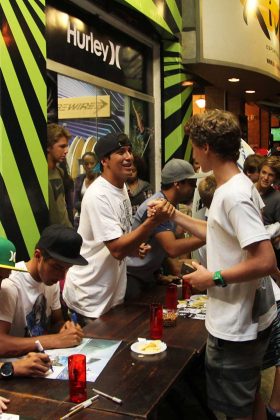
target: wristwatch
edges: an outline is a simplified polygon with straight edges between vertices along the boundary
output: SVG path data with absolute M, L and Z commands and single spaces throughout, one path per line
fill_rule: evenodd
M 213 276 L 213 280 L 216 286 L 221 287 L 226 287 L 227 285 L 227 284 L 221 274 L 221 271 L 216 271 Z
M 14 375 L 14 368 L 12 363 L 10 362 L 6 362 L 2 364 L 0 368 L 0 378 L 4 379 L 8 379 L 13 377 Z

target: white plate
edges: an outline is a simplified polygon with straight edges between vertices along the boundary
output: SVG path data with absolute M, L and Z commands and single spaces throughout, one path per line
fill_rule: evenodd
M 205 299 L 205 302 L 208 298 L 207 295 L 203 294 L 196 294 L 198 295 L 194 295 L 190 296 L 190 301 L 194 301 L 198 300 L 202 298 L 203 299 Z
M 156 340 L 147 340 L 145 341 L 138 341 L 132 344 L 130 348 L 133 351 L 136 353 L 144 355 L 150 355 L 157 354 L 161 353 L 165 351 L 167 347 L 166 343 L 165 343 L 161 341 L 157 350 L 150 349 L 143 351 L 141 349 L 143 346 L 144 345 L 149 343 Z

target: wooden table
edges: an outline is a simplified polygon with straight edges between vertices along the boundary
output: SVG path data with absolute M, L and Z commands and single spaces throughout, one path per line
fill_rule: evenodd
M 124 304 L 111 309 L 108 313 L 103 315 L 84 328 L 85 336 L 90 337 L 120 340 L 124 340 L 130 343 L 134 342 L 139 337 L 149 338 L 149 305 L 144 305 Z M 204 321 L 178 316 L 176 327 L 164 327 L 163 334 L 163 340 L 168 346 L 177 347 L 185 349 L 192 352 L 201 352 L 205 345 L 207 337 Z
M 73 404 L 61 401 L 54 401 L 49 399 L 21 393 L 8 391 L 1 388 L 1 396 L 11 399 L 8 405 L 8 413 L 16 414 L 20 415 L 20 420 L 40 420 L 38 419 L 51 420 L 58 419 L 66 414 L 73 405 Z M 127 416 L 114 413 L 97 410 L 94 408 L 90 407 L 83 410 L 73 417 L 73 420 L 79 418 L 79 420 L 88 420 L 94 418 L 100 420 L 128 420 Z
M 140 357 L 130 350 L 130 344 L 139 337 L 149 337 L 149 301 L 139 301 L 135 303 L 121 305 L 112 309 L 106 314 L 95 320 L 84 329 L 86 336 L 96 338 L 122 340 L 122 344 L 94 383 L 87 383 L 89 397 L 93 395 L 92 386 L 111 395 L 115 395 L 123 400 L 123 404 L 119 405 L 107 399 L 101 397 L 89 408 L 79 413 L 74 418 L 85 419 L 94 417 L 101 420 L 146 419 L 156 418 L 157 407 L 180 377 L 193 365 L 194 361 L 204 347 L 207 335 L 203 322 L 198 320 L 178 318 L 177 327 L 165 327 L 163 340 L 167 343 L 167 351 L 157 355 Z M 69 393 L 67 381 L 24 378 L 14 378 L 14 379 L 0 383 L 0 395 L 6 396 L 12 399 L 8 412 L 20 414 L 29 419 L 55 419 L 65 415 L 73 404 L 69 402 Z M 165 296 L 164 289 L 160 289 L 161 297 Z M 151 297 L 152 301 L 157 297 Z

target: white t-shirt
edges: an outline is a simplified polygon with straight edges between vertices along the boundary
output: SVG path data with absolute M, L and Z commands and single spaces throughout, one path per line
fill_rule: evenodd
M 247 253 L 244 249 L 248 245 L 265 240 L 270 239 L 263 224 L 259 207 L 259 194 L 249 178 L 242 173 L 234 176 L 215 191 L 214 197 L 209 211 L 207 227 L 207 269 L 213 272 L 231 267 L 246 259 Z M 208 290 L 209 300 L 207 304 L 206 325 L 207 330 L 214 336 L 225 340 L 236 341 L 254 340 L 258 332 L 268 327 L 276 316 L 276 307 L 270 277 L 253 280 L 246 282 L 231 284 L 224 288 L 218 287 L 213 287 Z
M 73 310 L 82 315 L 95 318 L 106 312 L 112 307 L 123 302 L 126 288 L 126 260 L 119 261 L 113 257 L 104 242 L 118 238 L 131 231 L 132 214 L 130 202 L 126 187 L 118 188 L 114 186 L 100 175 L 87 189 L 82 202 L 80 222 L 78 231 L 83 239 L 81 254 L 88 262 L 88 266 L 73 266 L 67 274 L 63 294 L 66 304 Z
M 12 271 L 10 277 L 2 282 L 0 293 L 0 320 L 11 324 L 10 335 L 21 337 L 35 336 L 47 334 L 50 322 L 50 318 L 52 311 L 60 309 L 60 295 L 59 284 L 48 286 L 43 283 L 36 282 L 28 272 Z M 25 262 L 16 263 L 17 267 L 26 269 Z

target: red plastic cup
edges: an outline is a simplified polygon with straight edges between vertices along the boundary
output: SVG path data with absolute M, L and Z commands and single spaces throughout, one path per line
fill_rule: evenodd
M 182 282 L 182 299 L 190 299 L 190 298 L 192 294 L 192 287 L 188 281 L 189 280 L 183 279 Z
M 156 303 L 152 303 L 150 307 L 150 338 L 154 340 L 155 339 L 161 339 L 163 335 L 163 309 L 162 304 Z
M 166 292 L 166 308 L 170 310 L 176 310 L 177 308 L 177 302 L 178 298 L 177 285 L 173 284 L 169 284 L 167 287 Z
M 82 354 L 75 354 L 68 357 L 69 386 L 70 396 L 70 401 L 74 403 L 81 403 L 87 399 L 86 380 L 86 356 Z

